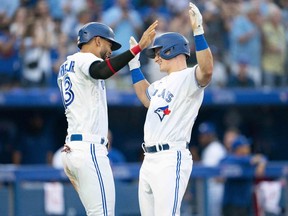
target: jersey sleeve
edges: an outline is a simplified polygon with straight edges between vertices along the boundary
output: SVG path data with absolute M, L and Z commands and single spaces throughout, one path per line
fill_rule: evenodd
M 192 69 L 188 71 L 189 73 L 187 75 L 186 79 L 186 83 L 188 94 L 188 96 L 190 96 L 194 94 L 194 93 L 200 89 L 202 89 L 206 87 L 207 86 L 202 87 L 198 82 L 196 76 L 196 70 L 198 66 L 199 65 L 195 65 L 195 66 L 191 68 Z
M 81 53 L 81 55 L 79 55 L 77 60 L 78 66 L 81 72 L 85 74 L 86 76 L 90 76 L 89 69 L 92 63 L 96 61 L 103 61 L 103 60 L 97 57 L 91 53 Z

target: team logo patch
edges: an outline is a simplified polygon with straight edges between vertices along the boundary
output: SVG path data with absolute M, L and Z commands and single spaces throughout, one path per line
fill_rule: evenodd
M 166 106 L 157 108 L 154 112 L 157 114 L 160 119 L 161 122 L 163 120 L 165 116 L 170 114 L 171 110 L 169 110 L 169 106 L 168 105 Z

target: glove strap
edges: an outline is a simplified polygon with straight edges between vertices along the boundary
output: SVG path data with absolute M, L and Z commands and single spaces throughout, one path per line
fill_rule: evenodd
M 132 80 L 133 84 L 134 84 L 140 81 L 145 79 L 145 78 L 140 68 L 137 68 L 132 70 L 131 71 Z
M 194 36 L 195 44 L 196 51 L 199 51 L 204 50 L 208 48 L 208 45 L 205 38 L 203 34 L 202 35 L 198 35 Z

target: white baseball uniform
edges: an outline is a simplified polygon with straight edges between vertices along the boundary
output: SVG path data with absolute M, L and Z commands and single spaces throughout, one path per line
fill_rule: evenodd
M 106 92 L 104 80 L 94 79 L 89 75 L 89 68 L 92 62 L 103 60 L 90 53 L 83 53 L 79 52 L 67 57 L 66 61 L 61 65 L 58 77 L 58 85 L 61 92 L 68 124 L 68 134 L 66 140 L 66 145 L 70 147 L 71 152 L 62 152 L 62 158 L 65 171 L 78 193 L 88 215 L 113 216 L 115 207 L 115 187 L 112 172 L 107 155 L 107 148 L 108 118 L 107 109 Z
M 151 153 L 145 152 L 144 160 L 140 170 L 139 195 L 140 208 L 142 216 L 148 216 L 155 215 L 159 216 L 176 215 L 180 215 L 181 202 L 187 187 L 193 165 L 192 156 L 188 148 L 191 136 L 192 128 L 203 100 L 204 92 L 204 88 L 200 87 L 197 82 L 195 77 L 196 65 L 192 68 L 188 68 L 182 71 L 174 72 L 151 84 L 147 90 L 147 96 L 151 102 L 148 110 L 144 127 L 144 151 L 151 146 L 155 146 L 156 152 Z M 167 148 L 167 143 L 170 149 L 162 151 L 160 150 Z

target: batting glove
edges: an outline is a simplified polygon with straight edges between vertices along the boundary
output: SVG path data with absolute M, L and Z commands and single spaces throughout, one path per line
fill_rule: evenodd
M 202 24 L 202 16 L 199 10 L 196 5 L 190 2 L 189 4 L 190 8 L 189 13 L 191 23 L 194 35 L 194 36 L 199 35 L 200 35 L 204 34 L 204 30 Z
M 132 60 L 131 59 L 129 63 L 128 63 L 130 71 L 132 70 L 140 67 L 140 63 L 139 59 L 140 55 L 140 51 Z M 134 47 L 138 44 L 134 37 L 132 36 L 131 36 L 129 41 L 130 45 L 130 49 Z

